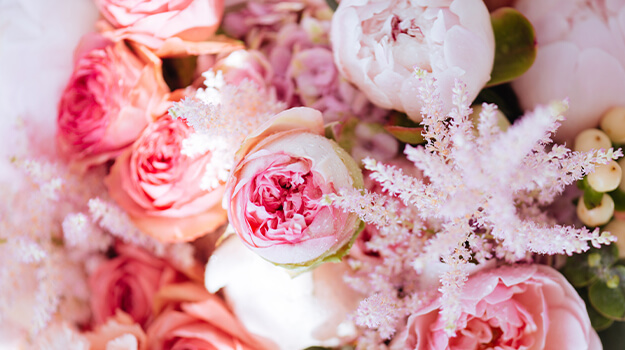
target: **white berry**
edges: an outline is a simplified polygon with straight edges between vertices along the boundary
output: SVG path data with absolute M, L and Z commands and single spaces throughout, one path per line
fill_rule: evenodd
M 591 188 L 598 192 L 608 192 L 612 191 L 618 187 L 621 182 L 622 175 L 622 171 L 621 167 L 617 162 L 612 160 L 608 164 L 598 165 L 593 173 L 590 173 L 587 177 L 587 181 Z
M 607 223 L 611 218 L 614 212 L 614 202 L 609 194 L 604 194 L 599 205 L 592 209 L 588 209 L 585 204 L 583 197 L 580 198 L 577 207 L 577 216 L 585 225 L 593 227 L 600 226 Z
M 608 135 L 612 142 L 620 144 L 625 142 L 625 107 L 614 107 L 607 112 L 602 118 L 600 124 L 601 129 Z
M 578 134 L 575 140 L 575 144 L 574 151 L 585 152 L 595 149 L 595 150 L 604 149 L 606 150 L 612 147 L 611 141 L 607 135 L 602 131 L 598 129 L 587 129 Z

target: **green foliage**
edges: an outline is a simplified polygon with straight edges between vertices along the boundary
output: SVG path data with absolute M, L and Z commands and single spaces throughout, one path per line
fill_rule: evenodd
M 491 74 L 491 80 L 487 83 L 487 87 L 511 81 L 526 72 L 531 66 L 535 59 L 537 50 L 534 29 L 530 22 L 518 11 L 514 9 L 503 7 L 491 13 L 491 23 L 493 28 L 495 39 L 495 56 L 493 68 Z

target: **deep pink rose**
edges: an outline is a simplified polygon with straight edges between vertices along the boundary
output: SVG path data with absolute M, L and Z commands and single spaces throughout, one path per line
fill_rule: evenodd
M 439 301 L 415 314 L 408 319 L 407 329 L 398 335 L 393 343 L 392 349 L 428 350 L 441 349 L 542 349 L 602 349 L 599 338 L 591 326 L 585 305 L 575 290 L 561 274 L 553 268 L 543 265 L 522 265 L 520 266 L 508 266 L 482 271 L 468 278 L 461 295 L 462 314 L 454 337 L 447 336 L 439 311 Z
M 209 293 L 201 285 L 189 284 L 170 285 L 163 288 L 159 293 L 164 301 L 163 310 L 149 327 L 147 331 L 148 339 L 148 348 L 152 350 L 204 350 L 208 349 L 239 350 L 253 350 L 274 349 L 274 345 L 263 339 L 252 335 L 245 329 L 226 307 L 224 302 L 217 296 Z
M 219 25 L 224 8 L 224 0 L 137 0 L 133 1 L 121 0 L 96 0 L 95 3 L 102 14 L 111 24 L 115 29 L 115 37 L 123 39 L 128 39 L 142 44 L 157 51 L 160 56 L 174 55 L 184 53 L 184 42 L 197 42 L 208 39 L 216 30 Z M 164 47 L 168 48 L 159 52 Z
M 143 56 L 152 59 L 146 63 L 139 58 L 123 43 L 113 43 L 95 32 L 84 36 L 75 53 L 74 71 L 60 100 L 57 123 L 58 127 L 57 139 L 60 151 L 81 168 L 102 163 L 117 156 L 122 150 L 133 142 L 152 118 L 153 113 L 163 113 L 162 109 L 157 108 L 169 91 L 161 75 L 160 61 L 148 53 Z
M 155 257 L 144 250 L 135 246 L 119 244 L 116 248 L 118 256 L 101 264 L 89 278 L 89 284 L 91 291 L 91 306 L 95 323 L 99 325 L 104 323 L 108 318 L 114 316 L 118 308 L 131 316 L 134 321 L 144 326 L 152 319 L 152 309 L 153 299 L 156 293 L 162 286 L 189 279 L 166 261 Z
M 277 264 L 305 266 L 346 253 L 341 251 L 351 240 L 359 223 L 357 216 L 321 203 L 323 195 L 333 193 L 343 188 L 362 187 L 362 175 L 352 158 L 334 142 L 324 137 L 323 119 L 321 113 L 311 108 L 300 107 L 287 110 L 278 114 L 245 140 L 236 156 L 235 165 L 227 183 L 224 205 L 228 210 L 229 219 L 236 232 L 246 245 L 265 259 Z
M 188 241 L 210 232 L 226 222 L 226 213 L 221 206 L 223 186 L 208 191 L 201 188 L 201 182 L 207 165 L 211 160 L 210 151 L 194 158 L 182 154 L 182 142 L 192 133 L 192 129 L 181 119 L 173 119 L 168 115 L 164 115 L 148 126 L 133 145 L 118 157 L 105 181 L 110 195 L 122 208 L 126 210 L 137 227 L 163 242 Z

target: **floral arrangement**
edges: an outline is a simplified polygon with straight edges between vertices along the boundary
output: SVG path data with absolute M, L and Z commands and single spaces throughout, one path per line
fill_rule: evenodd
M 241 0 L 33 1 L 10 0 L 0 4 L 0 105 L 4 108 L 0 187 L 0 349 L 221 349 L 225 350 L 616 349 L 622 346 L 625 315 L 625 179 L 622 146 L 625 142 L 625 5 L 622 1 L 372 0 Z

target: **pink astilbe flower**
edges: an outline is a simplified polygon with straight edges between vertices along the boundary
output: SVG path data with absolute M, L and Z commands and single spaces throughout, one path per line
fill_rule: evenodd
M 444 267 L 440 276 L 442 299 L 442 315 L 446 332 L 454 333 L 458 316 L 457 298 L 467 276 L 467 268 L 476 263 L 480 266 L 493 257 L 512 262 L 526 260 L 532 253 L 551 254 L 569 254 L 583 252 L 591 245 L 597 247 L 615 240 L 611 235 L 586 229 L 555 225 L 540 208 L 549 203 L 568 185 L 593 171 L 595 167 L 622 156 L 621 150 L 573 152 L 560 145 L 551 146 L 551 136 L 559 125 L 567 102 L 538 107 L 504 132 L 498 129 L 494 106 L 484 105 L 476 132 L 470 118 L 470 100 L 463 84 L 457 81 L 453 90 L 453 107 L 450 113 L 443 115 L 435 80 L 426 72 L 416 72 L 421 81 L 420 97 L 425 103 L 422 108 L 425 145 L 416 147 L 407 146 L 405 154 L 425 176 L 425 180 L 409 176 L 395 167 L 382 165 L 370 159 L 364 162 L 367 169 L 373 172 L 371 177 L 380 183 L 384 191 L 398 198 L 408 207 L 413 207 L 415 211 L 397 210 L 400 206 L 384 206 L 384 201 L 374 194 L 354 192 L 326 199 L 334 205 L 359 214 L 366 222 L 375 224 L 386 231 L 384 240 L 391 246 L 392 236 L 406 237 L 406 230 L 400 223 L 415 221 L 415 215 L 421 219 L 427 241 L 412 243 L 419 248 L 406 250 L 402 258 L 412 262 L 417 273 L 430 274 L 433 266 L 442 262 Z M 371 279 L 379 278 L 376 274 L 367 276 Z M 421 282 L 427 280 L 428 276 L 422 275 Z M 400 290 L 405 291 L 403 285 L 399 285 Z
M 220 70 L 216 73 L 209 71 L 204 74 L 206 88 L 198 90 L 194 98 L 186 98 L 180 102 L 174 103 L 174 107 L 170 108 L 170 114 L 176 118 L 184 118 L 188 125 L 196 132 L 183 142 L 183 153 L 191 157 L 210 151 L 212 155 L 212 159 L 206 167 L 206 172 L 202 180 L 201 188 L 212 189 L 227 180 L 229 172 L 233 165 L 234 155 L 245 138 L 271 117 L 281 111 L 287 106 L 277 101 L 272 95 L 265 91 L 259 91 L 257 85 L 246 79 L 236 85 L 226 84 Z

